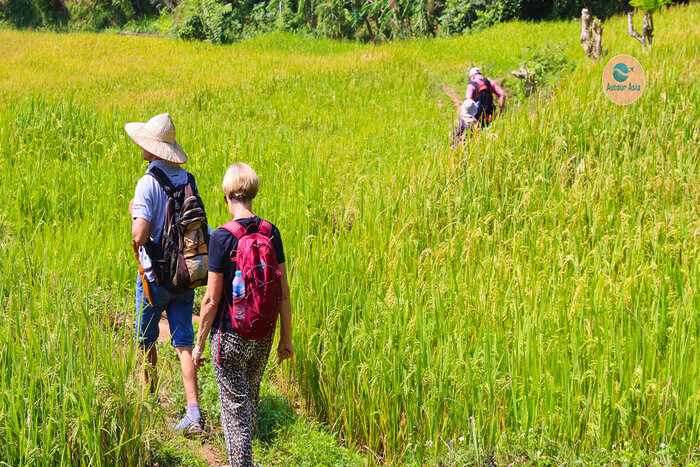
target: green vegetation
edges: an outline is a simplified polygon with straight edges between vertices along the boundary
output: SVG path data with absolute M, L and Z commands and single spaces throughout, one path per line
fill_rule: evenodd
M 0 20 L 17 27 L 37 27 L 92 31 L 122 27 L 131 31 L 168 34 L 178 38 L 206 40 L 213 43 L 228 42 L 275 30 L 295 31 L 340 39 L 357 39 L 365 41 L 381 41 L 399 38 L 441 36 L 478 31 L 497 23 L 517 19 L 525 20 L 566 19 L 579 16 L 584 6 L 600 17 L 604 18 L 629 8 L 628 0 L 563 0 L 552 2 L 544 2 L 537 0 L 153 0 L 146 2 L 139 0 L 3 0 L 0 4 Z
M 291 406 L 279 393 L 269 381 L 261 386 L 261 404 L 259 414 L 260 427 L 259 438 L 254 445 L 254 458 L 260 465 L 281 466 L 336 466 L 361 465 L 365 463 L 362 457 L 356 453 L 338 445 L 337 439 L 329 432 L 327 428 L 313 421 L 307 417 L 295 414 Z
M 493 455 L 499 463 L 510 460 L 695 464 L 700 432 L 699 399 L 700 236 L 698 158 L 700 83 L 697 62 L 699 4 L 658 11 L 657 47 L 640 58 L 648 80 L 642 97 L 629 107 L 616 106 L 603 95 L 600 81 L 604 64 L 581 60 L 577 23 L 506 23 L 468 36 L 370 46 L 275 33 L 227 47 L 156 39 L 84 34 L 59 35 L 0 30 L 0 300 L 6 315 L 0 322 L 0 435 L 0 458 L 11 465 L 77 463 L 132 466 L 180 453 L 164 442 L 162 413 L 135 380 L 139 356 L 131 344 L 132 296 L 135 266 L 131 253 L 127 205 L 145 165 L 121 126 L 167 110 L 172 114 L 214 226 L 227 220 L 219 186 L 226 166 L 237 159 L 249 162 L 261 175 L 262 187 L 255 211 L 280 226 L 288 255 L 295 322 L 295 359 L 280 372 L 292 375 L 305 407 L 349 445 L 367 446 L 381 461 L 460 464 Z M 461 152 L 447 149 L 454 111 L 438 88 L 442 83 L 466 85 L 463 71 L 478 63 L 496 77 L 518 67 L 527 46 L 539 50 L 563 38 L 568 65 L 553 95 L 515 106 Z M 607 22 L 605 41 L 611 55 L 635 52 L 621 16 Z M 258 444 L 259 456 L 276 455 Z
M 289 399 L 276 386 L 276 365 L 271 358 L 261 386 L 258 431 L 253 447 L 256 466 L 344 466 L 366 464 L 365 458 L 355 450 L 341 446 L 338 439 L 322 424 L 296 411 Z M 225 444 L 220 418 L 217 389 L 212 366 L 207 364 L 200 373 L 200 406 L 205 416 L 207 435 L 189 441 L 174 433 L 168 433 L 169 440 L 158 447 L 154 460 L 162 465 L 174 465 L 193 466 L 202 464 L 203 450 L 210 451 L 209 464 L 219 465 L 226 462 Z M 160 354 L 164 356 L 160 363 L 160 394 L 166 394 L 165 411 L 171 420 L 178 420 L 186 403 L 184 392 L 182 388 L 179 362 L 173 352 L 165 350 L 168 344 L 159 344 L 162 348 Z

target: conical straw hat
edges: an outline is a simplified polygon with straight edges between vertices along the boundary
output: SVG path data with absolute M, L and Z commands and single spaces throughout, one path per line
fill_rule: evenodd
M 129 137 L 138 145 L 147 151 L 164 160 L 180 164 L 187 162 L 187 157 L 185 153 L 176 141 L 175 136 L 175 128 L 171 118 L 168 113 L 153 116 L 147 123 L 133 122 L 125 124 L 124 128 Z

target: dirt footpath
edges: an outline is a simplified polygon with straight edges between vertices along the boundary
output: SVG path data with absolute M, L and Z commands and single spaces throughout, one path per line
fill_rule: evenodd
M 207 439 L 187 439 L 187 443 L 191 449 L 199 454 L 200 458 L 204 460 L 209 466 L 213 467 L 228 466 L 227 460 L 224 453 L 224 456 L 212 445 L 207 442 Z M 160 342 L 167 343 L 170 339 L 170 332 L 169 325 L 167 320 L 166 313 L 163 313 L 159 322 L 159 335 L 158 339 Z M 196 315 L 193 315 L 192 320 L 193 324 L 200 322 L 200 317 Z

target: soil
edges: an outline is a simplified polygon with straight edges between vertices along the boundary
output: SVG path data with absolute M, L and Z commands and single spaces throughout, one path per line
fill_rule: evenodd
M 120 35 L 130 36 L 145 37 L 161 37 L 157 34 L 147 33 L 141 33 L 130 31 L 126 30 L 128 31 L 121 31 L 117 33 Z
M 444 84 L 441 88 L 444 93 L 451 99 L 458 113 L 460 112 L 461 106 L 463 99 L 461 99 L 459 94 L 454 89 Z
M 212 445 L 203 440 L 200 442 L 194 439 L 188 439 L 187 443 L 192 450 L 198 453 L 201 458 L 211 467 L 228 467 L 229 464 L 225 456 L 222 456 L 220 452 Z

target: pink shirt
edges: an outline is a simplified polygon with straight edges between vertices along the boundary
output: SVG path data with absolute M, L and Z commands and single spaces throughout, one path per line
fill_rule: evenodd
M 488 79 L 488 83 L 489 82 L 495 95 L 499 96 L 503 95 L 503 91 L 497 83 L 490 79 Z M 473 85 L 469 84 L 466 91 L 466 99 L 473 99 L 473 94 L 474 96 L 475 89 Z M 482 74 L 473 75 L 471 80 L 473 81 L 477 78 L 483 78 Z

